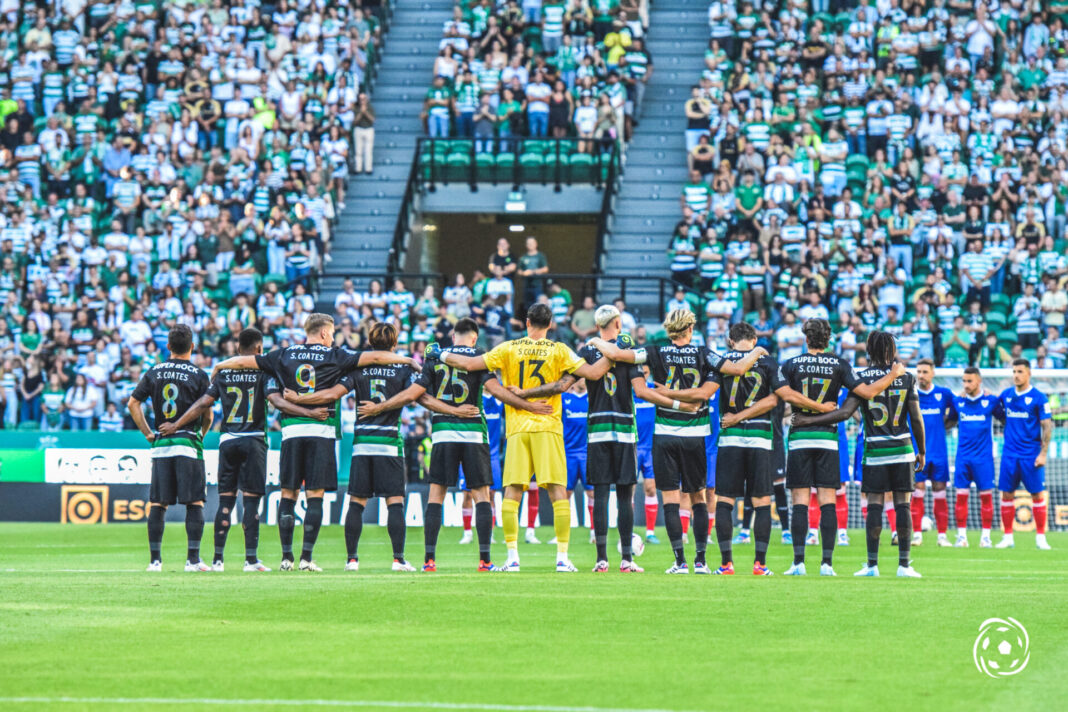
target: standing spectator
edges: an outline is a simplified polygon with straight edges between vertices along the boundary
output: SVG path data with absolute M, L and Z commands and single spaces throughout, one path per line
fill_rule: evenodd
M 497 242 L 495 253 L 490 256 L 488 271 L 493 275 L 495 267 L 499 267 L 502 273 L 501 276 L 510 278 L 518 270 L 518 265 L 511 253 L 510 248 L 510 244 L 506 238 L 499 238 Z
M 528 237 L 525 242 L 526 252 L 519 260 L 517 273 L 524 278 L 524 305 L 529 306 L 535 303 L 539 295 L 545 294 L 545 280 L 539 277 L 549 272 L 548 262 L 544 254 L 539 251 L 536 238 Z
M 68 389 L 64 397 L 64 404 L 71 430 L 90 430 L 93 417 L 95 413 L 98 400 L 96 389 L 90 386 L 84 374 L 78 373 L 75 377 L 74 385 Z
M 1035 294 L 1035 286 L 1029 282 L 1024 284 L 1023 294 L 1017 298 L 1013 306 L 1013 314 L 1017 321 L 1017 333 L 1019 345 L 1024 349 L 1035 349 L 1040 343 L 1041 304 Z
M 365 91 L 359 93 L 353 120 L 355 149 L 354 153 L 355 173 L 363 172 L 369 174 L 373 173 L 374 122 L 376 118 L 374 110 Z

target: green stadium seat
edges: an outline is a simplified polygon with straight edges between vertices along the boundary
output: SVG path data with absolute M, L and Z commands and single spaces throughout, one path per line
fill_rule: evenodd
M 461 181 L 468 180 L 470 176 L 471 154 L 459 151 L 448 154 L 442 180 L 447 181 Z
M 541 153 L 529 152 L 524 152 L 519 158 L 521 180 L 525 182 L 539 182 L 545 180 L 545 161 L 544 157 Z
M 997 311 L 991 310 L 986 313 L 986 318 L 988 329 L 997 330 L 999 331 L 1004 329 L 1007 319 L 1006 315 Z
M 30 421 L 32 422 L 23 422 L 18 424 L 17 430 L 22 431 L 35 431 L 39 430 L 39 423 Z
M 496 166 L 495 156 L 491 153 L 483 153 L 476 154 L 477 180 L 481 182 L 495 180 L 495 164 Z
M 544 164 L 546 181 L 554 182 L 557 180 L 557 155 L 554 150 L 544 154 Z M 559 178 L 561 182 L 567 182 L 569 179 L 569 154 L 561 152 L 559 156 Z
M 1034 361 L 1037 357 L 1037 349 L 1023 349 L 1022 353 L 1022 357 L 1030 361 Z
M 1001 293 L 991 295 L 991 308 L 997 308 L 1000 312 L 1008 313 L 1011 306 L 1011 300 L 1008 295 Z
M 575 183 L 585 183 L 592 182 L 595 175 L 595 159 L 591 154 L 585 153 L 573 153 L 569 159 L 569 181 Z
M 515 154 L 510 152 L 498 153 L 495 160 L 494 179 L 499 182 L 512 181 L 513 169 L 515 162 Z
M 1011 344 L 1016 343 L 1018 339 L 1017 334 L 1015 330 L 1004 329 L 997 332 L 999 342 L 1007 342 Z

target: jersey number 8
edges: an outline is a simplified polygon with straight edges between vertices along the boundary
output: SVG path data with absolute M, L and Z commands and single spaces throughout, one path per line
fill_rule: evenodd
M 162 392 L 163 399 L 162 408 L 162 412 L 165 418 L 169 419 L 174 418 L 177 414 L 177 405 L 176 401 L 178 394 L 178 388 L 176 384 L 170 383 L 164 385 Z

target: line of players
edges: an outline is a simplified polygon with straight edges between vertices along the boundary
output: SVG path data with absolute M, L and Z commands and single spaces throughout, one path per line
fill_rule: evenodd
M 632 559 L 633 494 L 639 456 L 633 394 L 656 406 L 651 458 L 675 561 L 668 573 L 687 573 L 680 508 L 688 500 L 694 521 L 695 572 L 711 573 L 703 556 L 711 527 L 708 508 L 714 502 L 721 575 L 734 573 L 731 548 L 734 500 L 745 496 L 753 502 L 756 546 L 755 574 L 767 575 L 774 426 L 766 415 L 785 399 L 795 407 L 786 482 L 795 500 L 791 517 L 796 561 L 787 574 L 803 574 L 808 492 L 816 486 L 823 543 L 822 574 L 830 576 L 836 526 L 835 490 L 840 488 L 836 424 L 862 406 L 867 446 L 863 459 L 865 494 L 878 494 L 867 513 L 869 561 L 858 575 L 876 575 L 883 496 L 888 492 L 897 506 L 901 576 L 918 576 L 909 564 L 909 496 L 913 489 L 913 465 L 939 483 L 938 467 L 924 468 L 923 416 L 912 377 L 897 363 L 894 338 L 876 331 L 868 341 L 874 366 L 856 375 L 841 358 L 826 352 L 831 330 L 824 320 L 806 323 L 809 352 L 778 368 L 755 343 L 755 333 L 744 323 L 731 328 L 734 351 L 723 357 L 690 343 L 695 319 L 687 311 L 673 312 L 664 323 L 672 345 L 631 350 L 614 307 L 603 307 L 596 316 L 601 336 L 591 341 L 581 356 L 544 339 L 548 315 L 528 314 L 528 336 L 485 355 L 474 349 L 478 326 L 466 319 L 457 325 L 454 348 L 429 350 L 427 368 L 419 374 L 409 358 L 392 353 L 397 333 L 383 323 L 370 335 L 374 351 L 356 352 L 332 348 L 333 320 L 321 314 L 307 320 L 307 344 L 261 356 L 262 337 L 248 329 L 238 338 L 241 355 L 217 365 L 209 388 L 206 375 L 188 362 L 192 335 L 178 326 L 171 334 L 171 358 L 148 371 L 130 400 L 131 413 L 153 448 L 153 475 L 149 524 L 150 570 L 159 570 L 165 506 L 178 502 L 187 505 L 188 570 L 208 570 L 199 557 L 204 489 L 201 437 L 210 424 L 210 404 L 221 398 L 224 412 L 220 450 L 220 504 L 215 524 L 215 570 L 222 570 L 222 552 L 238 489 L 243 495 L 247 570 L 267 571 L 256 555 L 259 500 L 264 490 L 266 462 L 265 401 L 282 410 L 280 533 L 284 571 L 295 567 L 292 547 L 297 493 L 303 483 L 308 501 L 299 569 L 318 571 L 311 555 L 321 522 L 323 491 L 336 488 L 335 442 L 341 431 L 336 401 L 354 388 L 360 397 L 345 523 L 349 570 L 358 570 L 357 550 L 367 498 L 385 497 L 396 570 L 415 570 L 404 558 L 404 475 L 398 409 L 415 399 L 433 411 L 430 501 L 427 505 L 424 570 L 433 571 L 444 491 L 458 483 L 461 464 L 474 500 L 482 570 L 495 570 L 489 555 L 493 514 L 490 499 L 493 471 L 481 389 L 504 402 L 509 413 L 503 515 L 508 558 L 505 570 L 518 570 L 518 504 L 533 472 L 553 500 L 559 571 L 575 571 L 567 557 L 570 523 L 559 395 L 581 377 L 590 384 L 589 440 L 597 571 L 607 571 L 607 508 L 611 486 L 616 486 L 623 571 L 640 571 Z M 710 433 L 708 402 L 720 387 L 723 419 L 718 445 L 719 492 L 708 468 Z M 1040 466 L 1007 447 L 1002 477 L 1022 479 L 1029 489 L 1042 483 Z M 1042 410 L 1038 394 L 1018 379 L 1015 395 L 1001 394 L 1009 425 L 1028 426 L 1011 404 Z M 140 415 L 142 402 L 151 399 L 158 428 L 154 433 Z M 632 363 L 647 363 L 657 387 L 651 389 Z M 1050 426 L 1047 407 L 1040 440 L 1043 462 Z M 1036 523 L 1043 523 L 1041 485 L 1036 493 Z M 838 392 L 843 386 L 853 394 L 839 409 Z M 971 473 L 984 493 L 985 473 Z M 500 370 L 507 389 L 488 369 Z M 1013 370 L 1030 374 L 1025 362 Z

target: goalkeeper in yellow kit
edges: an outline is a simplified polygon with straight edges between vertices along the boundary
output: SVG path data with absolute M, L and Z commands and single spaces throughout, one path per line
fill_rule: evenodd
M 532 476 L 536 476 L 537 484 L 546 489 L 553 504 L 554 527 L 558 545 L 556 570 L 561 573 L 578 571 L 567 557 L 571 526 L 570 505 L 566 489 L 566 464 L 563 437 L 561 397 L 557 394 L 547 399 L 552 406 L 552 414 L 541 415 L 506 407 L 507 447 L 502 481 L 505 488 L 501 513 L 508 559 L 502 570 L 516 572 L 520 570 L 518 551 L 519 513 L 520 501 Z M 443 351 L 435 344 L 428 348 L 428 354 L 453 367 L 468 371 L 495 370 L 506 387 L 522 389 L 552 384 L 565 374 L 597 381 L 609 370 L 611 363 L 603 358 L 591 365 L 564 344 L 549 340 L 546 335 L 552 322 L 552 312 L 547 304 L 535 304 L 527 311 L 527 336 L 501 344 L 483 355 L 467 356 Z

